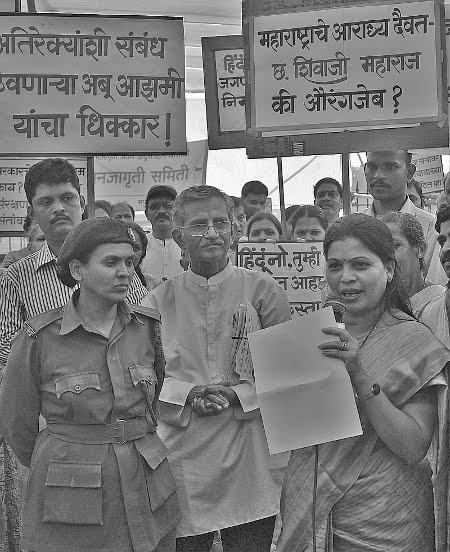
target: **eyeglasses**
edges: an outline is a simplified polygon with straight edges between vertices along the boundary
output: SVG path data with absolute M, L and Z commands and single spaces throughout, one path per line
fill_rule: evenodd
M 181 227 L 182 230 L 188 231 L 191 236 L 196 237 L 203 237 L 208 231 L 212 226 L 217 234 L 225 234 L 230 232 L 232 225 L 230 221 L 216 221 L 213 225 L 203 224 L 193 224 L 186 227 Z
M 173 209 L 174 203 L 172 202 L 160 202 L 156 203 L 152 203 L 148 205 L 148 210 L 155 211 L 156 211 L 160 210 L 161 206 L 165 209 L 163 210 L 169 211 Z
M 336 191 L 331 190 L 329 191 L 319 191 L 316 195 L 317 198 L 323 198 L 327 196 L 332 198 L 336 198 L 340 197 L 340 194 Z

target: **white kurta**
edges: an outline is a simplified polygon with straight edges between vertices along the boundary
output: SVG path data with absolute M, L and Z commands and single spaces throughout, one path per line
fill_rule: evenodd
M 158 309 L 162 318 L 163 341 L 166 360 L 166 378 L 160 396 L 160 415 L 159 434 L 168 447 L 173 450 L 169 459 L 176 481 L 183 519 L 178 529 L 178 536 L 194 535 L 253 521 L 274 515 L 279 511 L 280 480 L 276 482 L 270 468 L 271 462 L 253 383 L 236 379 L 233 388 L 240 400 L 240 406 L 233 406 L 216 416 L 198 417 L 185 402 L 193 386 L 217 383 L 222 380 L 222 370 L 232 343 L 232 317 L 239 304 L 248 300 L 259 313 L 262 328 L 290 320 L 290 308 L 286 294 L 278 284 L 269 276 L 233 266 L 229 263 L 223 271 L 207 280 L 189 270 L 156 288 L 145 298 L 143 304 Z

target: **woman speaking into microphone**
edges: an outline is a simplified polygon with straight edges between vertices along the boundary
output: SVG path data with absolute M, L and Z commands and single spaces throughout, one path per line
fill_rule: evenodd
M 312 542 L 318 551 L 351 552 L 393 551 L 398 552 L 431 552 L 435 550 L 435 523 L 430 465 L 424 460 L 434 435 L 445 436 L 445 418 L 438 425 L 438 401 L 445 395 L 446 383 L 442 373 L 450 359 L 450 353 L 411 313 L 408 298 L 397 268 L 392 237 L 388 227 L 374 217 L 361 214 L 352 214 L 337 220 L 327 230 L 324 242 L 327 281 L 334 296 L 345 305 L 344 328 L 324 329 L 324 341 L 320 346 L 323 355 L 344 361 L 355 392 L 364 435 L 320 445 L 317 466 L 316 508 L 313 513 L 314 447 L 292 451 L 282 490 L 282 511 L 283 529 L 277 552 L 313 551 Z M 436 501 L 445 494 L 447 444 L 442 440 L 434 466 Z M 436 550 L 445 550 L 446 518 L 437 511 Z M 314 514 L 316 535 L 311 534 Z

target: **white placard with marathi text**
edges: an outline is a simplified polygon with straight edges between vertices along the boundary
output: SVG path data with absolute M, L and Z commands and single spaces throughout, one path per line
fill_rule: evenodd
M 358 6 L 254 17 L 251 50 L 251 77 L 252 86 L 251 131 L 287 131 L 297 129 L 317 129 L 346 128 L 393 124 L 397 125 L 442 119 L 441 104 L 442 93 L 441 52 L 437 50 L 440 43 L 439 6 L 433 1 L 422 1 Z
M 188 155 L 142 156 L 104 156 L 95 158 L 95 199 L 103 199 L 113 203 L 126 201 L 137 210 L 145 210 L 145 198 L 150 187 L 155 185 L 164 184 L 172 186 L 179 192 L 191 186 L 205 184 L 208 148 L 206 140 L 188 142 L 187 149 Z
M 321 308 L 321 290 L 318 284 L 324 279 L 325 263 L 322 242 L 280 242 L 276 243 L 262 242 L 239 242 L 237 253 L 237 266 L 265 273 L 273 277 L 285 291 L 291 304 L 291 316 L 308 314 Z
M 24 185 L 25 176 L 31 166 L 40 160 L 40 158 L 8 158 L 0 157 L 0 232 L 19 232 L 23 231 L 23 225 L 27 212 L 28 202 L 25 194 Z M 86 198 L 87 164 L 86 159 L 77 158 L 68 160 L 76 167 L 81 187 L 81 193 Z
M 232 50 L 216 50 L 215 53 L 217 84 L 219 117 L 220 131 L 238 131 L 246 129 L 245 112 L 245 87 L 244 64 L 244 53 L 243 49 L 234 49 Z
M 186 149 L 185 114 L 185 75 L 183 22 L 181 18 L 135 17 L 116 16 L 112 17 L 85 16 L 21 15 L 3 15 L 0 20 L 0 57 L 1 65 L 0 86 L 0 152 L 17 155 L 24 152 L 43 155 L 49 152 L 53 154 L 164 153 L 184 153 Z
M 443 171 L 442 156 L 438 154 L 434 154 L 430 151 L 429 155 L 417 154 L 413 154 L 412 158 L 412 162 L 416 167 L 414 175 L 414 179 L 418 181 L 422 184 L 422 192 L 425 193 L 438 192 L 443 190 L 443 179 L 444 175 Z

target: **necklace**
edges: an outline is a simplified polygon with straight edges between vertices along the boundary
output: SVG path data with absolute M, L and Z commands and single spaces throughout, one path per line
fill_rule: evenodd
M 365 334 L 362 334 L 359 338 L 355 336 L 355 338 L 358 342 L 359 346 L 358 349 L 360 350 L 364 345 L 373 332 L 374 331 L 375 331 L 379 322 L 381 318 L 382 314 L 377 318 L 377 319 L 373 326 L 372 326 L 367 334 L 366 334 L 364 338 L 361 337 Z

